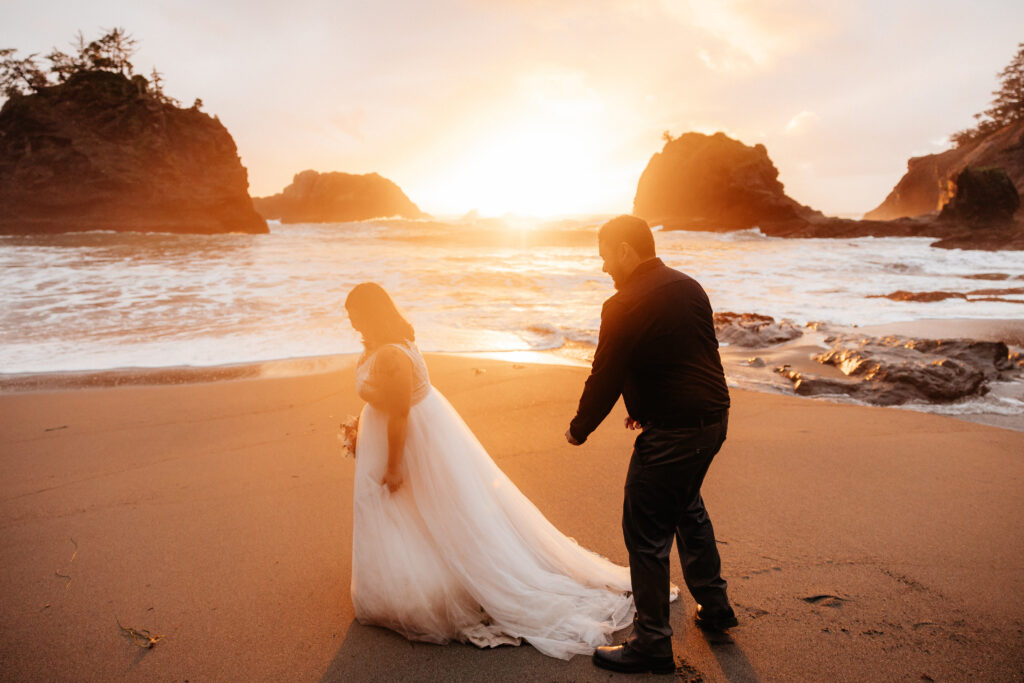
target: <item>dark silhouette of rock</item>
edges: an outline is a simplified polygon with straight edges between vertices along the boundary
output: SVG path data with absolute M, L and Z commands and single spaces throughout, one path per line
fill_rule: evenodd
M 778 179 L 778 172 L 763 145 L 748 146 L 721 133 L 710 136 L 697 133 L 687 133 L 677 138 L 668 140 L 662 151 L 651 158 L 639 181 L 632 213 L 666 229 L 680 229 L 724 231 L 757 228 L 765 235 L 790 238 L 925 237 L 939 238 L 936 247 L 975 249 L 1024 249 L 1024 224 L 971 223 L 955 218 L 939 221 L 937 214 L 892 220 L 852 220 L 827 216 L 788 197 Z
M 986 393 L 988 382 L 1020 375 L 1024 362 L 1019 355 L 1011 352 L 1005 343 L 967 340 L 920 340 L 893 336 L 881 338 L 850 336 L 833 336 L 824 341 L 833 348 L 814 357 L 818 363 L 837 367 L 849 379 L 840 379 L 812 376 L 784 366 L 776 371 L 793 381 L 795 392 L 802 395 L 842 395 L 879 405 L 896 405 L 912 401 L 946 402 Z
M 949 182 L 967 166 L 1003 168 L 1019 193 L 1024 193 L 1024 119 L 1010 124 L 983 137 L 942 153 L 912 158 L 908 162 L 908 170 L 880 206 L 864 215 L 867 220 L 886 220 L 930 214 L 940 210 L 950 199 L 952 192 Z
M 719 132 L 711 136 L 695 133 L 687 133 L 666 142 L 663 150 L 652 157 L 640 178 L 634 201 L 633 213 L 653 224 L 660 224 L 669 229 L 676 227 L 699 230 L 740 230 L 771 223 L 803 223 L 815 212 L 788 197 L 778 179 L 778 171 L 769 158 L 765 147 L 760 144 L 750 147 Z
M 279 219 L 282 223 L 355 221 L 387 217 L 428 218 L 403 192 L 395 183 L 375 173 L 359 175 L 336 172 L 322 174 L 312 170 L 305 170 L 295 175 L 291 184 L 278 194 L 268 197 L 253 199 L 253 206 L 266 219 Z
M 770 316 L 751 313 L 741 313 L 724 312 L 714 314 L 714 324 L 719 341 L 735 346 L 755 348 L 779 344 L 802 336 L 803 332 L 789 320 L 776 321 Z
M 0 233 L 30 234 L 87 230 L 146 231 L 186 233 L 269 232 L 265 221 L 252 209 L 246 170 L 241 164 L 234 141 L 219 120 L 194 108 L 184 109 L 150 92 L 148 80 L 141 76 L 128 77 L 111 71 L 81 71 L 70 76 L 64 83 L 40 88 L 37 93 L 11 96 L 0 111 Z
M 993 226 L 1012 223 L 1013 216 L 1020 206 L 1020 198 L 1017 190 L 1005 170 L 1001 168 L 982 168 L 967 166 L 950 180 L 949 200 L 942 208 L 939 216 L 940 220 L 961 222 L 971 225 Z

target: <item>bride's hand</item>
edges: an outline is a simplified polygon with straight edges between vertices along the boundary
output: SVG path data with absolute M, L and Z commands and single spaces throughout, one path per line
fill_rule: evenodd
M 625 427 L 630 430 L 636 430 L 641 428 L 643 426 L 638 421 L 630 417 L 626 417 L 624 423 Z
M 403 479 L 401 473 L 397 471 L 390 470 L 387 470 L 383 479 L 382 484 L 388 487 L 389 491 L 393 493 L 399 489 L 403 483 Z

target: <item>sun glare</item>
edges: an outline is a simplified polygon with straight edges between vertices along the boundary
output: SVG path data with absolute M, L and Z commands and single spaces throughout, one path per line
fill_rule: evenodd
M 549 216 L 590 212 L 600 201 L 600 188 L 607 185 L 608 165 L 603 153 L 611 134 L 602 102 L 591 92 L 578 92 L 579 88 L 568 87 L 559 92 L 559 78 L 535 79 L 527 79 L 529 90 L 517 97 L 513 106 L 504 103 L 487 114 L 478 114 L 477 119 L 490 122 L 486 130 L 474 130 L 449 143 L 452 147 L 451 164 L 436 175 L 429 186 L 421 189 L 424 204 L 450 211 L 475 210 L 484 215 L 517 214 L 535 216 Z

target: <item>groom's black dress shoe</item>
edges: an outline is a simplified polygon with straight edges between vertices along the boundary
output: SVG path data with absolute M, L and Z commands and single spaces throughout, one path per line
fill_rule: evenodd
M 593 657 L 593 661 L 596 666 L 609 670 L 624 673 L 643 673 L 666 674 L 675 672 L 675 665 L 672 657 L 653 657 L 641 654 L 633 650 L 627 645 L 618 646 L 603 646 L 596 648 Z
M 704 609 L 703 606 L 698 604 L 696 609 L 695 618 L 695 622 L 697 626 L 704 630 L 711 631 L 723 631 L 727 629 L 738 625 L 738 621 L 732 608 L 727 606 L 724 610 L 713 611 Z

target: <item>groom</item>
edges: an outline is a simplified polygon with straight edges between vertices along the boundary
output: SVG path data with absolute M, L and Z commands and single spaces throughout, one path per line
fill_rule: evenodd
M 695 279 L 668 267 L 656 256 L 653 236 L 646 222 L 634 216 L 620 216 L 604 224 L 599 231 L 599 254 L 618 291 L 603 306 L 599 339 L 591 371 L 566 437 L 570 444 L 581 445 L 623 395 L 628 414 L 626 428 L 644 430 L 636 439 L 626 480 L 622 524 L 629 560 L 636 613 L 632 633 L 622 646 L 597 648 L 593 658 L 597 666 L 615 671 L 669 673 L 674 670 L 669 614 L 671 546 L 675 537 L 686 585 L 697 603 L 695 622 L 706 630 L 723 630 L 738 624 L 728 600 L 713 529 L 699 490 L 711 461 L 725 441 L 730 403 L 708 297 Z

